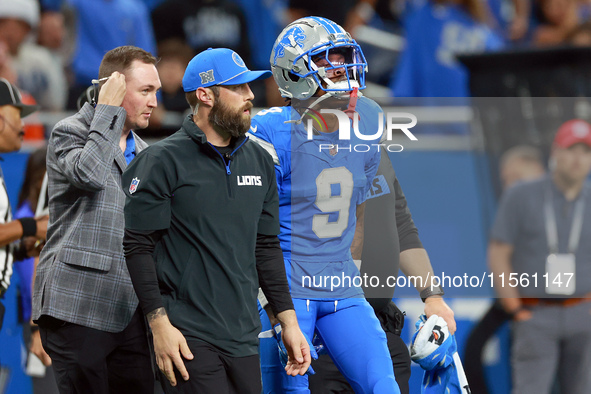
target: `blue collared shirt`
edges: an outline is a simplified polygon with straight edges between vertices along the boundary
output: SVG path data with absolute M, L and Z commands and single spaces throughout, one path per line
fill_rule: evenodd
M 130 131 L 126 140 L 126 148 L 124 152 L 124 156 L 126 160 L 127 165 L 131 164 L 130 163 L 136 155 L 136 145 L 134 137 L 132 132 Z

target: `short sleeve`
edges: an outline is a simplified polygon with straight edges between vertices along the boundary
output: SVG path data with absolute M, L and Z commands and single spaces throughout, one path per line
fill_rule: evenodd
M 281 189 L 284 177 L 288 170 L 288 160 L 283 149 L 277 149 L 275 138 L 279 130 L 285 127 L 284 122 L 284 107 L 273 107 L 268 109 L 260 111 L 251 119 L 251 126 L 248 132 L 249 139 L 255 142 L 268 152 L 272 159 L 276 173 L 276 181 Z
M 275 116 L 283 110 L 279 107 L 273 107 L 269 109 L 260 111 L 251 119 L 251 126 L 248 133 L 249 138 L 265 149 L 271 156 L 275 165 L 280 165 L 279 157 L 274 145 L 272 125 L 268 124 L 278 116 Z
M 134 159 L 123 174 L 122 179 L 123 189 L 126 195 L 125 211 L 125 225 L 128 230 L 160 230 L 169 228 L 171 217 L 171 199 L 173 192 L 173 186 L 176 178 L 175 173 L 167 168 L 171 166 L 165 158 L 154 154 L 147 148 Z

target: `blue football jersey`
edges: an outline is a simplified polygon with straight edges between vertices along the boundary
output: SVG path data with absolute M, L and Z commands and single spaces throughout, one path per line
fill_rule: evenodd
M 308 136 L 308 125 L 288 122 L 301 118 L 291 107 L 276 107 L 261 111 L 251 121 L 250 138 L 260 143 L 274 157 L 280 202 L 281 242 L 286 259 L 291 260 L 291 267 L 287 267 L 293 294 L 303 275 L 315 277 L 345 274 L 355 276 L 358 272 L 352 262 L 350 250 L 355 230 L 357 206 L 365 201 L 371 182 L 375 175 L 380 160 L 378 127 L 384 118 L 380 116 L 381 108 L 372 100 L 362 97 L 358 101 L 356 109 L 359 115 L 358 126 L 359 133 L 365 136 L 375 136 L 373 140 L 361 139 L 356 133 L 350 120 L 350 138 L 346 139 L 337 131 L 330 133 L 319 133 Z M 333 297 L 342 297 L 362 294 L 359 288 L 332 292 Z M 325 283 L 314 288 L 325 289 Z

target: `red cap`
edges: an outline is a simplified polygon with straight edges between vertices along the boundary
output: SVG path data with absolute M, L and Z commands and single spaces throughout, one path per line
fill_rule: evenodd
M 568 148 L 577 143 L 583 143 L 591 148 L 591 124 L 583 120 L 578 119 L 570 120 L 561 125 L 554 139 L 554 145 L 564 148 Z

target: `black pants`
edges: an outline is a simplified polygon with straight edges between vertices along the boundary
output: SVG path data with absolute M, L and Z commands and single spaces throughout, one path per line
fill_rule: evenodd
M 31 379 L 33 394 L 59 394 L 58 389 L 53 370 L 53 366 L 49 366 L 45 368 L 45 376 L 41 377 L 33 376 Z M 26 321 L 23 325 L 23 340 L 28 350 L 30 348 L 31 338 L 31 332 L 30 325 Z M 32 353 L 28 351 L 27 361 L 30 357 L 34 357 Z
M 345 377 L 341 374 L 332 360 L 327 354 L 323 354 L 316 360 L 312 364 L 316 374 L 309 376 L 309 387 L 312 394 L 354 394 L 354 391 L 347 381 Z M 388 345 L 393 363 L 395 378 L 398 384 L 402 394 L 409 394 L 409 381 L 411 373 L 411 361 L 409 352 L 406 345 L 400 336 L 386 331 Z
M 154 389 L 154 377 L 144 318 L 138 308 L 127 327 L 120 333 L 110 333 L 70 323 L 44 316 L 40 322 L 40 330 L 43 347 L 51 358 L 56 380 L 60 393 L 101 394 L 125 393 L 152 394 Z
M 486 394 L 489 392 L 486 382 L 482 362 L 482 352 L 486 343 L 498 330 L 501 326 L 511 319 L 510 315 L 506 313 L 499 302 L 496 300 L 483 317 L 475 326 L 472 330 L 468 338 L 465 346 L 464 365 L 466 376 L 472 392 Z
M 233 357 L 223 354 L 215 347 L 205 342 L 193 340 L 187 340 L 188 345 L 194 357 L 192 360 L 183 359 L 190 379 L 185 382 L 176 369 L 175 370 L 177 385 L 173 387 L 162 373 L 159 378 L 166 394 L 179 393 L 220 394 L 260 394 L 262 390 L 262 385 L 259 354 L 243 357 Z

